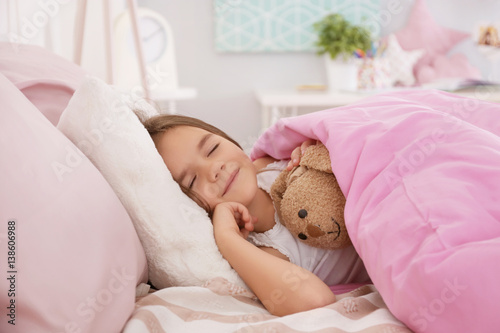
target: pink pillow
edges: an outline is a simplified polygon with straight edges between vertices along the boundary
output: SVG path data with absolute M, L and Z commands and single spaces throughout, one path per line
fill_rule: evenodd
M 2 152 L 2 162 L 0 166 L 0 200 L 2 208 L 0 212 L 0 265 L 4 274 L 0 283 L 0 306 L 3 310 L 0 331 L 7 332 L 15 328 L 20 332 L 119 332 L 134 308 L 136 284 L 146 280 L 146 264 L 145 255 L 129 216 L 111 188 L 91 162 L 31 104 L 21 92 L 4 76 L 0 73 L 0 98 L 4 110 L 0 114 L 0 148 Z
M 471 65 L 465 55 L 457 53 L 449 57 L 442 55 L 435 57 L 429 65 L 422 66 L 417 74 L 418 81 L 422 84 L 440 80 L 440 79 L 455 78 L 480 79 L 481 75 L 480 71 Z
M 4 42 L 0 42 L 0 72 L 6 76 L 50 121 L 54 126 L 57 125 L 58 120 L 76 89 L 87 73 L 78 66 L 64 58 L 54 54 L 46 49 L 33 45 L 17 44 Z
M 425 54 L 417 63 L 414 68 L 415 77 L 418 77 L 418 73 L 422 67 L 430 65 L 434 57 L 441 55 L 445 55 L 452 47 L 469 36 L 469 34 L 442 26 L 437 23 L 428 9 L 424 0 L 416 0 L 407 24 L 404 28 L 397 32 L 395 34 L 401 47 L 406 50 L 425 49 Z

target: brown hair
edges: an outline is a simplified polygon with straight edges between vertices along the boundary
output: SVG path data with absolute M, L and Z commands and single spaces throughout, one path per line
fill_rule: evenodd
M 233 139 L 224 132 L 216 127 L 209 124 L 201 120 L 191 117 L 179 115 L 160 114 L 146 119 L 137 112 L 136 113 L 150 135 L 155 143 L 163 133 L 173 128 L 180 126 L 187 126 L 196 127 L 217 135 L 223 137 L 242 149 L 242 147 Z M 185 194 L 196 202 L 200 206 L 205 209 L 211 218 L 213 212 L 207 202 L 193 191 L 179 183 L 180 188 Z

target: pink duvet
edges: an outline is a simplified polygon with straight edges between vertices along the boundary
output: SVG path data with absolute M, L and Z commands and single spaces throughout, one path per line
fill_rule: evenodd
M 437 91 L 411 90 L 371 97 L 351 105 L 281 120 L 266 131 L 256 143 L 251 153 L 253 159 L 266 155 L 281 159 L 289 158 L 291 151 L 307 138 L 319 139 L 329 149 L 333 170 L 346 197 L 345 219 L 353 243 L 363 260 L 372 279 L 391 311 L 415 332 L 498 332 L 500 328 L 498 309 L 500 302 L 500 126 L 500 104 L 490 103 Z

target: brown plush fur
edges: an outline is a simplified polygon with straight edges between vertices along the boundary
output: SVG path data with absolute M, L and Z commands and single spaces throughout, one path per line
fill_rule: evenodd
M 271 194 L 276 209 L 281 222 L 292 234 L 303 242 L 314 247 L 329 249 L 336 249 L 343 248 L 351 244 L 345 225 L 344 214 L 345 198 L 331 169 L 331 164 L 328 151 L 324 145 L 320 144 L 309 146 L 301 158 L 299 166 L 290 171 L 283 170 L 271 187 Z

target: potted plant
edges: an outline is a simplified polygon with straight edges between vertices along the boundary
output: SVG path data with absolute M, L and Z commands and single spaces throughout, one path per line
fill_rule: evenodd
M 348 21 L 340 14 L 336 13 L 325 16 L 322 20 L 313 24 L 314 29 L 318 34 L 318 38 L 315 44 L 319 55 L 324 55 L 326 63 L 328 83 L 330 91 L 341 90 L 357 90 L 357 76 L 358 66 L 354 58 L 354 51 L 361 50 L 366 53 L 371 47 L 371 38 L 369 30 L 361 26 L 354 25 Z

